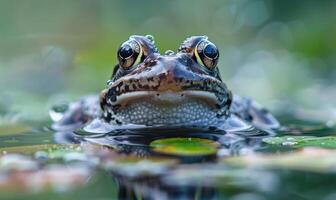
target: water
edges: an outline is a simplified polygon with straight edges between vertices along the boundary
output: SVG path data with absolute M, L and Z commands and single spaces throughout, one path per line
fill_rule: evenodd
M 331 136 L 335 133 L 335 129 L 322 123 L 316 123 L 305 121 L 293 121 L 295 125 L 288 124 L 275 133 L 252 130 L 234 133 L 226 133 L 216 130 L 200 130 L 183 128 L 166 130 L 145 128 L 131 129 L 123 129 L 109 134 L 96 134 L 88 133 L 83 130 L 77 130 L 75 134 L 70 131 L 59 132 L 55 133 L 50 127 L 49 122 L 45 122 L 30 124 L 13 124 L 7 127 L 9 134 L 1 136 L 0 145 L 3 156 L 0 160 L 0 175 L 5 178 L 0 180 L 0 198 L 13 199 L 234 199 L 334 199 L 335 168 L 336 164 L 333 150 L 310 148 L 301 149 L 294 146 L 303 142 L 297 140 L 299 136 Z M 289 136 L 279 145 L 272 145 L 265 143 L 263 139 L 283 135 Z M 204 147 L 204 151 L 196 151 L 188 142 Z M 177 138 L 176 141 L 163 142 L 165 138 Z M 168 149 L 161 146 L 166 144 L 170 145 Z M 18 154 L 26 156 L 21 157 L 13 156 Z M 55 143 L 63 143 L 57 147 Z M 155 147 L 155 141 L 160 141 Z M 282 157 L 280 153 L 287 155 Z

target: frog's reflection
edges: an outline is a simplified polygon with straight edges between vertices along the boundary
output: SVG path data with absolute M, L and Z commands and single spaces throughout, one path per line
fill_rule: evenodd
M 184 132 L 183 134 L 178 131 L 176 133 L 172 133 L 165 135 L 160 134 L 144 135 L 114 135 L 98 138 L 88 138 L 85 140 L 94 143 L 111 147 L 118 150 L 119 152 L 129 154 L 136 155 L 142 157 L 154 155 L 150 145 L 151 142 L 162 139 L 175 138 L 197 138 L 204 139 L 215 142 L 219 144 L 218 150 L 216 156 L 223 156 L 240 155 L 242 151 L 250 150 L 250 153 L 254 149 L 259 147 L 262 139 L 266 135 L 257 135 L 248 137 L 237 134 L 225 133 L 219 132 L 197 133 L 188 133 Z
M 242 151 L 246 152 L 246 150 L 252 150 L 260 146 L 262 138 L 268 137 L 270 133 L 255 129 L 232 133 L 228 132 L 224 132 L 221 130 L 207 130 L 187 129 L 182 128 L 178 129 L 173 129 L 155 130 L 151 129 L 123 130 L 117 130 L 109 134 L 83 135 L 69 131 L 63 132 L 57 132 L 54 137 L 55 143 L 70 144 L 86 142 L 112 148 L 121 154 L 126 154 L 141 157 L 146 157 L 155 155 L 150 146 L 150 143 L 156 140 L 167 138 L 199 138 L 217 142 L 219 145 L 217 156 L 223 157 L 221 156 L 239 155 Z
M 176 129 L 174 130 L 140 130 L 125 130 L 113 133 L 102 135 L 81 136 L 72 132 L 58 132 L 55 136 L 55 140 L 59 143 L 83 143 L 96 144 L 92 146 L 107 147 L 115 154 L 114 156 L 108 155 L 112 160 L 119 156 L 123 156 L 137 158 L 136 162 L 132 163 L 127 166 L 123 165 L 112 169 L 107 169 L 110 173 L 112 178 L 118 183 L 118 198 L 121 199 L 218 199 L 218 189 L 212 184 L 195 183 L 183 185 L 173 183 L 162 178 L 169 176 L 169 173 L 181 164 L 188 168 L 197 163 L 215 163 L 219 157 L 237 155 L 248 152 L 245 150 L 253 150 L 260 146 L 261 140 L 269 134 L 253 130 L 251 131 L 230 133 L 215 130 L 201 131 L 185 129 Z M 190 156 L 166 155 L 158 154 L 151 148 L 150 143 L 163 138 L 182 138 L 198 138 L 210 140 L 220 144 L 216 154 L 204 156 Z M 178 160 L 173 167 L 166 168 L 163 174 L 158 174 L 147 176 L 143 176 L 137 172 L 139 166 L 146 171 L 155 171 L 154 167 L 150 165 L 139 165 L 136 163 L 144 160 L 153 158 L 158 156 L 170 158 Z M 132 173 L 131 178 L 127 173 Z M 182 177 L 182 183 L 184 178 Z
M 158 199 L 162 200 L 171 199 L 179 199 L 183 200 L 192 199 L 203 199 L 210 200 L 219 199 L 218 195 L 218 191 L 216 187 L 210 186 L 172 186 L 162 185 L 162 183 L 158 181 L 150 181 L 147 183 L 142 182 L 137 184 L 130 182 L 118 181 L 119 188 L 118 189 L 118 199 L 121 200 L 154 200 Z

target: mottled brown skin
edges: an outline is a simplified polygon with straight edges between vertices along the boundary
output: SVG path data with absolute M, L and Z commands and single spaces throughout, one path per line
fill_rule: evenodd
M 113 113 L 118 111 L 118 109 L 123 105 L 117 104 L 113 104 L 117 97 L 122 94 L 137 91 L 151 91 L 166 92 L 164 91 L 178 92 L 190 90 L 193 91 L 207 91 L 215 94 L 219 104 L 214 105 L 218 110 L 218 116 L 220 117 L 229 113 L 220 111 L 224 109 L 227 111 L 230 106 L 232 99 L 232 95 L 226 86 L 222 81 L 219 74 L 218 67 L 210 70 L 196 62 L 191 51 L 200 40 L 208 38 L 206 36 L 192 37 L 187 39 L 181 46 L 178 53 L 169 55 L 160 55 L 152 42 L 145 37 L 135 36 L 135 38 L 144 48 L 146 53 L 143 62 L 136 66 L 132 69 L 126 70 L 117 65 L 112 78 L 111 84 L 102 92 L 100 102 L 106 120 L 110 121 L 113 117 Z
M 194 100 L 197 102 L 206 102 L 209 107 L 209 112 L 216 113 L 216 118 L 224 120 L 233 116 L 237 117 L 241 120 L 259 127 L 268 128 L 275 128 L 280 125 L 273 116 L 255 102 L 249 99 L 233 95 L 221 79 L 217 65 L 219 53 L 213 60 L 202 54 L 202 49 L 208 43 L 207 36 L 195 36 L 187 38 L 181 45 L 176 53 L 170 52 L 164 56 L 160 54 L 154 44 L 151 37 L 145 36 L 131 36 L 129 41 L 142 50 L 138 57 L 123 58 L 118 54 L 119 63 L 114 69 L 111 79 L 108 83 L 107 88 L 102 91 L 99 98 L 99 102 L 101 110 L 99 116 L 91 116 L 91 118 L 102 117 L 106 122 L 116 124 L 123 124 L 122 120 L 116 117 L 119 111 L 135 103 L 145 101 L 152 102 L 150 95 L 127 99 L 119 102 L 121 96 L 138 92 L 153 92 L 158 96 L 166 92 L 179 95 L 183 97 L 189 92 L 193 93 L 199 91 L 212 95 L 213 97 L 210 102 L 208 97 L 199 96 L 195 99 L 187 97 L 185 101 Z M 141 61 L 133 65 L 129 65 L 137 60 Z

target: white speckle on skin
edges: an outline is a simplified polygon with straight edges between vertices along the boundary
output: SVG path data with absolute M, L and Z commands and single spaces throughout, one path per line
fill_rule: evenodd
M 189 101 L 179 102 L 176 105 L 172 104 L 166 105 L 158 104 L 148 101 L 139 102 L 128 105 L 127 107 L 120 110 L 116 115 L 116 117 L 122 119 L 123 122 L 127 123 L 149 125 L 149 126 L 156 125 L 180 125 L 193 123 L 199 125 L 209 125 L 213 123 L 218 119 L 216 116 L 216 112 L 204 102 L 193 100 L 187 100 Z

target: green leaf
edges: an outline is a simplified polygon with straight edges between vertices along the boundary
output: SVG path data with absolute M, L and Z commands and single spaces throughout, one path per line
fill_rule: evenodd
M 36 152 L 41 151 L 45 152 L 48 157 L 51 158 L 59 158 L 63 156 L 65 154 L 69 152 L 76 151 L 78 146 L 79 145 L 70 145 L 52 144 L 42 144 L 38 145 L 21 146 L 13 147 L 8 147 L 0 148 L 0 153 L 5 154 L 9 153 L 28 154 L 32 154 Z
M 156 140 L 150 143 L 150 147 L 152 147 L 154 151 L 159 153 L 175 155 L 188 156 L 208 155 L 215 154 L 219 145 L 217 142 L 210 140 L 198 138 L 165 138 L 167 139 L 162 139 Z
M 336 137 L 332 136 L 321 137 L 307 136 L 284 136 L 280 137 L 272 137 L 263 139 L 263 142 L 268 143 L 266 144 L 274 145 L 289 146 L 294 148 L 311 147 L 332 148 L 336 148 Z

